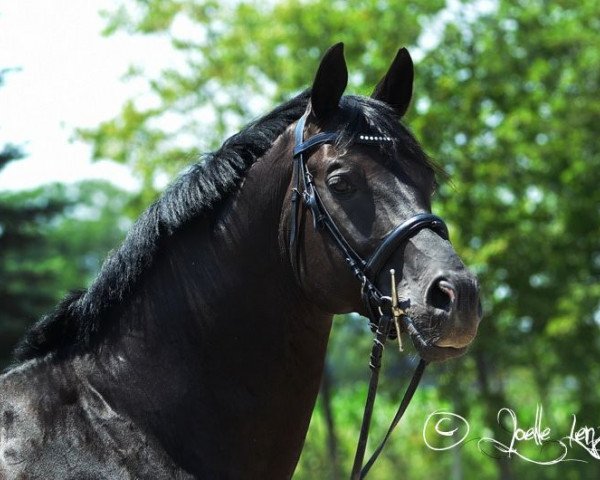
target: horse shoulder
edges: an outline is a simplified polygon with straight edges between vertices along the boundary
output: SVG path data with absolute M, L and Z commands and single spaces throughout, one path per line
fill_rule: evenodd
M 113 410 L 100 393 L 88 382 L 78 377 L 68 365 L 36 359 L 32 364 L 19 367 L 0 377 L 0 479 L 111 479 L 151 478 L 156 479 L 182 479 L 191 477 L 177 467 L 166 454 L 129 419 Z

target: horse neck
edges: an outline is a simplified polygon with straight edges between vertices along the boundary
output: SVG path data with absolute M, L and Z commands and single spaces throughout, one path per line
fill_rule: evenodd
M 167 451 L 189 470 L 199 472 L 210 458 L 213 464 L 223 450 L 230 452 L 231 458 L 218 468 L 239 469 L 245 472 L 275 470 L 286 476 L 292 472 L 300 452 L 319 387 L 332 316 L 318 310 L 300 294 L 285 249 L 281 249 L 280 218 L 288 182 L 282 180 L 276 185 L 266 185 L 266 179 L 280 178 L 289 180 L 289 148 L 281 146 L 251 166 L 240 190 L 222 206 L 218 220 L 192 226 L 175 237 L 128 310 L 127 327 L 113 347 L 106 348 L 103 363 L 115 366 L 103 390 L 118 408 L 124 409 L 162 441 Z

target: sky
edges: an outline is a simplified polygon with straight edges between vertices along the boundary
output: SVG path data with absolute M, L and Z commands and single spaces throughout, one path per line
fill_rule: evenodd
M 120 34 L 109 37 L 100 35 L 105 22 L 99 14 L 100 10 L 114 10 L 114 0 L 1 0 L 0 5 L 0 69 L 13 67 L 19 69 L 5 76 L 5 83 L 0 89 L 0 148 L 7 142 L 23 146 L 28 158 L 13 162 L 0 172 L 0 190 L 28 189 L 53 181 L 71 182 L 86 178 L 107 179 L 126 189 L 135 190 L 138 184 L 127 168 L 109 161 L 91 162 L 91 146 L 74 138 L 75 128 L 92 127 L 115 116 L 126 99 L 143 95 L 145 86 L 140 82 L 121 80 L 131 64 L 143 66 L 148 71 L 158 71 L 170 52 L 167 40 L 137 37 Z

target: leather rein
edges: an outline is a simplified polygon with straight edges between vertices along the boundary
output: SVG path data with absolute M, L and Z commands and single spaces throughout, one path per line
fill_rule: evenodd
M 300 118 L 295 128 L 295 146 L 293 152 L 291 223 L 289 240 L 290 254 L 295 268 L 297 254 L 298 226 L 298 215 L 303 203 L 311 212 L 315 229 L 323 229 L 327 231 L 342 254 L 350 269 L 361 285 L 361 294 L 368 313 L 370 325 L 375 334 L 369 365 L 371 374 L 360 433 L 351 476 L 351 480 L 356 480 L 364 478 L 378 457 L 392 432 L 402 417 L 414 394 L 427 364 L 425 360 L 420 360 L 398 409 L 384 438 L 367 463 L 363 465 L 369 430 L 377 389 L 382 356 L 386 340 L 400 334 L 400 321 L 414 341 L 424 347 L 428 346 L 408 315 L 399 307 L 394 270 L 390 270 L 391 296 L 384 296 L 375 284 L 385 265 L 396 250 L 410 238 L 424 228 L 431 229 L 443 238 L 448 240 L 448 230 L 443 220 L 435 215 L 427 213 L 416 214 L 389 232 L 366 261 L 355 251 L 342 234 L 324 205 L 305 162 L 304 155 L 324 144 L 334 144 L 340 135 L 335 132 L 321 132 L 304 141 L 304 129 L 308 112 Z M 355 142 L 374 145 L 391 141 L 388 137 L 368 135 L 359 135 Z

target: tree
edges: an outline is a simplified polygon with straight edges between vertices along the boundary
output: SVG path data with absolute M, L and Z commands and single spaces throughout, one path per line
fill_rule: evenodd
M 0 365 L 8 363 L 12 349 L 27 327 L 54 306 L 70 290 L 85 287 L 97 272 L 108 251 L 117 245 L 129 223 L 124 213 L 129 196 L 108 183 L 99 181 L 88 181 L 73 185 L 51 184 L 29 191 L 0 193 Z
M 27 327 L 50 309 L 70 290 L 83 287 L 98 270 L 105 255 L 123 236 L 128 223 L 126 214 L 130 195 L 105 182 L 87 181 L 72 185 L 50 184 L 29 191 L 11 192 L 0 192 L 0 369 L 9 362 L 12 349 Z M 6 144 L 0 151 L 0 171 L 11 162 L 23 159 L 26 155 L 18 145 Z M 6 74 L 11 69 L 0 70 L 0 87 Z
M 13 344 L 23 329 L 23 319 L 26 318 L 42 304 L 46 304 L 48 300 L 46 292 L 41 288 L 41 283 L 47 280 L 47 274 L 42 269 L 36 268 L 15 272 L 11 264 L 23 249 L 31 246 L 36 241 L 31 231 L 32 225 L 42 220 L 47 220 L 57 213 L 63 207 L 53 202 L 40 205 L 31 205 L 25 206 L 13 203 L 0 198 L 0 303 L 2 310 L 0 317 L 0 330 L 2 334 L 0 342 L 0 362 L 6 361 L 8 348 Z M 20 147 L 10 144 L 3 146 L 0 152 L 0 171 L 10 163 L 23 158 L 24 154 Z M 2 85 L 8 69 L 0 70 L 0 85 Z M 23 294 L 25 289 L 33 288 L 26 300 Z

